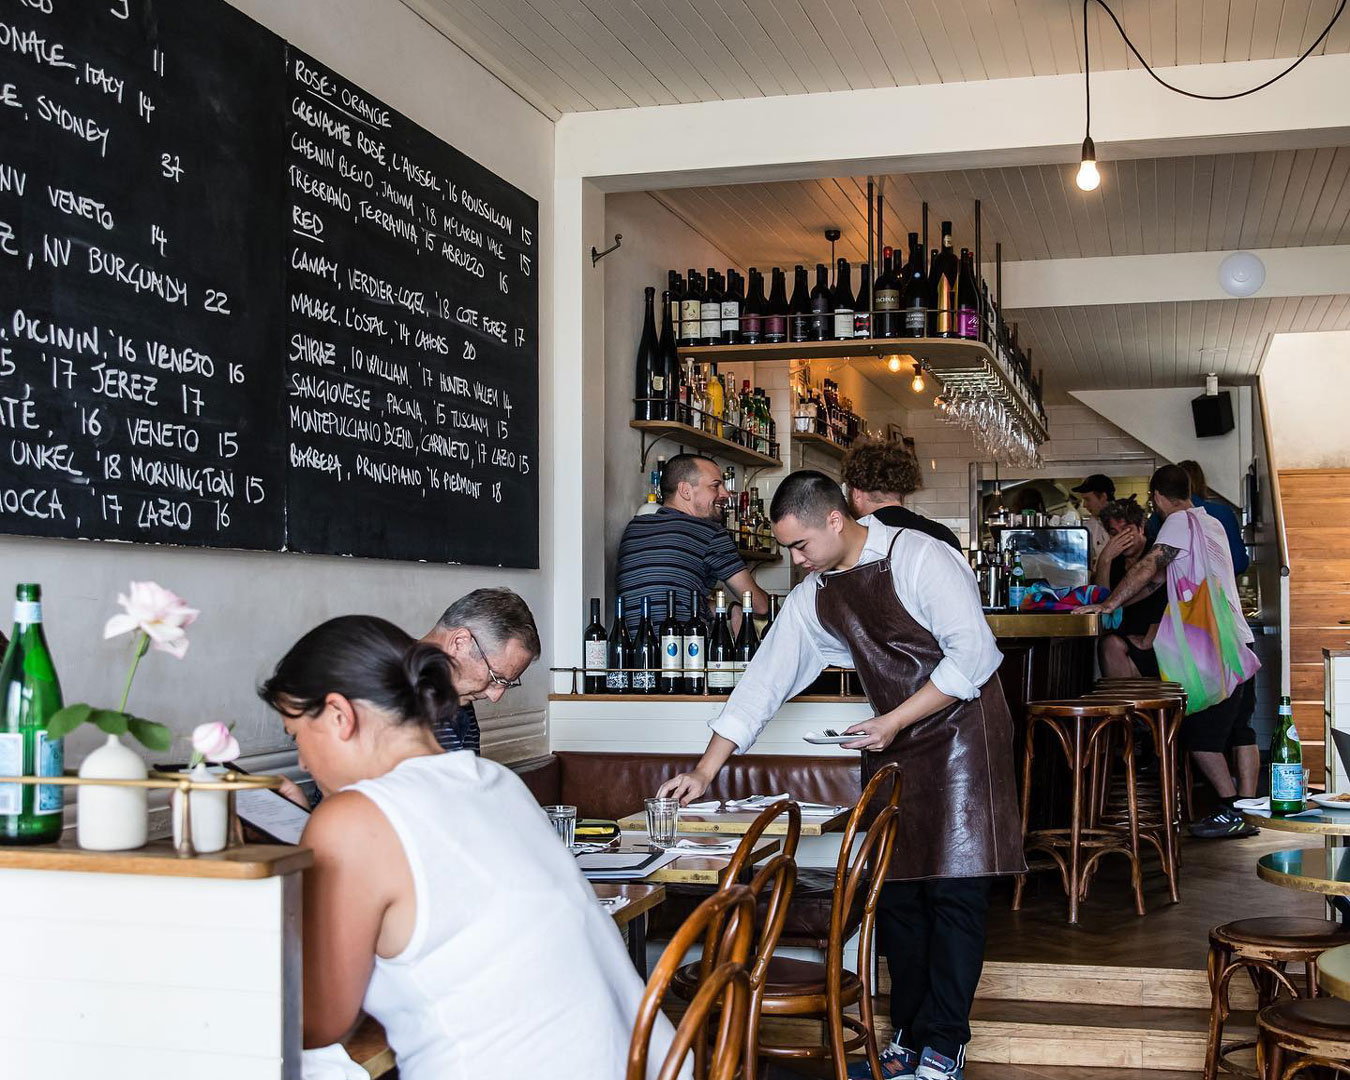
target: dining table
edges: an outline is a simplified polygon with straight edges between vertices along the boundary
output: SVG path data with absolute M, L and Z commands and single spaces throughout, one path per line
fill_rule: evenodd
M 1350 1001 L 1350 943 L 1330 949 L 1322 953 L 1318 959 L 1318 983 L 1323 992 L 1345 1001 Z
M 738 808 L 724 809 L 681 809 L 677 826 L 678 834 L 718 834 L 743 835 L 757 819 L 764 807 L 745 809 Z M 853 810 L 853 806 L 839 806 L 817 811 L 804 809 L 801 818 L 801 835 L 810 837 L 843 831 Z M 646 831 L 646 811 L 640 811 L 621 818 L 618 823 L 620 828 L 626 832 Z M 788 832 L 787 818 L 778 817 L 763 832 L 768 836 L 781 836 Z
M 1285 888 L 1322 894 L 1344 923 L 1350 923 L 1350 847 L 1343 846 L 1343 837 L 1350 837 L 1350 809 L 1319 806 L 1320 813 L 1280 817 L 1243 810 L 1244 820 L 1262 830 L 1285 833 L 1300 837 L 1323 837 L 1323 848 L 1295 848 L 1268 853 L 1258 860 L 1257 872 L 1262 879 Z

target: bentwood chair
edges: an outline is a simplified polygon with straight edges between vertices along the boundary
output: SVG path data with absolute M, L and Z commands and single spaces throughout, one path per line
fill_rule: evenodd
M 677 931 L 655 967 L 640 1002 L 628 1057 L 626 1080 L 647 1080 L 651 1037 L 664 998 L 690 947 L 701 939 L 710 939 L 714 944 L 708 964 L 708 974 L 676 1028 L 674 1037 L 657 1075 L 658 1080 L 676 1080 L 691 1051 L 710 1040 L 709 1022 L 715 1019 L 718 1027 L 711 1043 L 708 1080 L 735 1080 L 743 1066 L 750 1011 L 750 993 L 748 967 L 754 928 L 754 900 L 746 886 L 733 886 L 717 892 L 703 902 Z
M 1263 1009 L 1258 1016 L 1257 1068 L 1262 1080 L 1290 1080 L 1302 1073 L 1310 1077 L 1350 1077 L 1350 1003 L 1327 997 L 1283 1001 Z
M 901 784 L 900 767 L 894 762 L 883 765 L 868 783 L 845 828 L 838 858 L 826 955 L 823 963 L 782 957 L 771 957 L 763 976 L 764 986 L 759 999 L 761 1019 L 816 1019 L 825 1025 L 825 1043 L 812 1045 L 769 1042 L 761 1029 L 757 1046 L 759 1057 L 772 1060 L 831 1060 L 836 1080 L 847 1080 L 848 1054 L 863 1051 L 874 1075 L 881 1075 L 873 1018 L 872 953 L 877 904 L 898 832 Z M 857 973 L 844 968 L 844 948 L 856 927 L 858 935 Z M 857 1005 L 858 1016 L 846 1014 L 845 1009 Z
M 779 817 L 787 815 L 788 827 L 780 850 L 755 871 L 748 886 L 756 903 L 757 936 L 749 979 L 751 999 L 743 1080 L 755 1080 L 758 1069 L 758 1027 L 767 970 L 782 933 L 796 877 L 795 855 L 800 835 L 801 813 L 799 805 L 793 800 L 780 800 L 762 811 L 743 836 L 723 876 L 720 891 L 736 887 L 750 870 L 749 861 L 765 830 Z M 684 1000 L 693 1001 L 712 970 L 715 953 L 715 926 L 710 926 L 701 959 L 681 968 L 672 982 L 672 991 Z M 695 1080 L 702 1080 L 707 1074 L 706 1046 L 701 1044 L 696 1050 Z

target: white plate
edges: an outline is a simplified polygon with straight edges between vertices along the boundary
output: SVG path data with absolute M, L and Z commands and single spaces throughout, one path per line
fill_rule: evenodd
M 853 742 L 866 737 L 864 733 L 858 733 L 835 736 L 828 736 L 820 732 L 812 732 L 803 736 L 805 742 L 815 745 L 842 745 L 846 743 Z
M 1333 794 L 1311 793 L 1308 800 L 1324 808 L 1350 811 L 1350 799 L 1337 799 Z

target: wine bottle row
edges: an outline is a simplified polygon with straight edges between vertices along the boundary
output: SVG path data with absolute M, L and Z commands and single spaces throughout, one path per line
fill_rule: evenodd
M 641 599 L 641 618 L 634 633 L 629 633 L 622 596 L 616 599 L 613 625 L 607 630 L 601 621 L 600 599 L 590 599 L 590 620 L 583 633 L 583 693 L 590 694 L 677 695 L 726 695 L 732 691 L 758 650 L 760 639 L 751 613 L 752 595 L 747 592 L 742 597 L 744 616 L 739 631 L 733 638 L 724 591 L 716 591 L 714 616 L 711 623 L 702 615 L 700 595 L 690 590 L 687 618 L 681 618 L 675 589 L 667 592 L 667 616 L 657 625 L 652 621 L 649 598 Z M 764 631 L 772 622 L 772 612 Z

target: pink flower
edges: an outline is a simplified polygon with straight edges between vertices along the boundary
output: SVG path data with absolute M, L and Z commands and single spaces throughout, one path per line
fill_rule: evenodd
M 109 618 L 104 629 L 104 639 L 139 629 L 148 635 L 153 648 L 167 652 L 181 660 L 189 647 L 185 628 L 195 620 L 200 611 L 191 608 L 178 596 L 154 582 L 134 582 L 130 583 L 129 595 L 118 594 L 118 602 L 125 612 Z
M 194 751 L 204 759 L 217 763 L 231 761 L 240 755 L 240 747 L 228 726 L 222 722 L 208 722 L 197 726 L 192 733 L 191 739 Z

